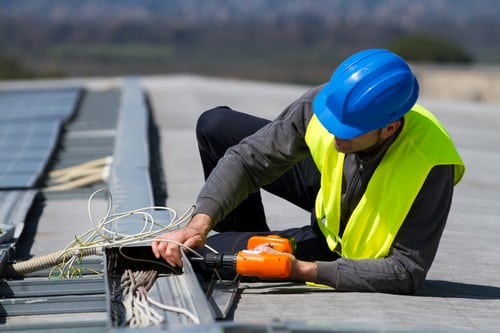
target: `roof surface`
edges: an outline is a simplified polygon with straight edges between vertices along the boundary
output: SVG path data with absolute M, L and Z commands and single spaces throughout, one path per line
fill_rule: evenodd
M 500 327 L 500 243 L 497 238 L 500 233 L 500 130 L 500 111 L 498 106 L 478 103 L 429 100 L 424 96 L 419 102 L 436 114 L 447 128 L 459 149 L 466 166 L 466 172 L 462 181 L 455 189 L 454 201 L 435 261 L 423 286 L 415 296 L 408 296 L 373 293 L 341 293 L 329 290 L 308 288 L 304 285 L 267 283 L 243 283 L 233 320 L 246 322 L 258 320 L 313 321 L 325 321 L 334 325 L 350 325 L 357 328 L 384 329 L 422 329 L 431 328 L 454 329 L 471 328 L 488 330 Z M 178 210 L 183 210 L 194 201 L 203 179 L 194 133 L 196 118 L 203 111 L 218 105 L 227 105 L 235 109 L 271 119 L 308 88 L 303 86 L 207 78 L 192 76 L 143 77 L 143 84 L 149 93 L 157 123 L 161 130 L 161 149 L 169 195 L 168 205 Z M 270 227 L 275 230 L 307 224 L 309 220 L 307 213 L 264 192 L 264 203 Z
M 422 288 L 413 296 L 372 293 L 344 293 L 287 283 L 243 283 L 232 319 L 237 323 L 284 323 L 297 322 L 307 325 L 320 325 L 339 330 L 358 331 L 394 331 L 401 329 L 416 331 L 473 329 L 486 331 L 500 328 L 500 274 L 500 243 L 496 237 L 500 232 L 500 183 L 498 176 L 500 169 L 500 113 L 497 105 L 431 100 L 423 97 L 420 102 L 436 114 L 447 128 L 456 143 L 466 165 L 466 173 L 461 183 L 456 187 L 453 205 L 436 259 Z M 179 75 L 143 77 L 140 82 L 149 96 L 154 118 L 159 129 L 160 156 L 168 192 L 167 205 L 181 214 L 190 207 L 203 183 L 203 178 L 194 132 L 197 116 L 205 110 L 218 105 L 227 105 L 241 111 L 272 119 L 309 87 L 303 86 Z M 60 152 L 68 155 L 60 160 L 71 164 L 102 154 L 79 148 L 82 140 L 102 140 L 93 146 L 104 155 L 110 152 L 116 118 L 106 110 L 116 108 L 118 96 L 116 80 L 104 78 L 92 80 L 69 80 L 4 84 L 0 87 L 67 85 L 82 84 L 90 93 L 82 106 L 95 112 L 86 119 L 88 127 L 84 130 L 75 125 L 68 136 L 74 143 L 73 148 Z M 38 256 L 63 247 L 76 235 L 88 229 L 87 200 L 93 189 L 83 189 L 71 195 L 48 194 L 37 225 L 30 232 L 32 238 L 24 245 L 25 255 Z M 309 219 L 308 213 L 264 192 L 263 198 L 270 227 L 275 230 L 307 224 Z M 88 129 L 93 135 L 85 134 Z

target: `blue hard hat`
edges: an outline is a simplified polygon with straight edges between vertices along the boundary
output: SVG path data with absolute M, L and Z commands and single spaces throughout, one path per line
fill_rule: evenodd
M 388 124 L 399 119 L 412 108 L 418 98 L 419 88 L 416 78 L 406 62 L 400 57 L 389 50 L 381 49 L 369 49 L 354 54 L 341 63 L 334 72 L 329 81 L 314 98 L 313 105 L 314 112 L 324 127 L 332 134 L 343 139 L 350 139 L 379 128 L 383 128 Z

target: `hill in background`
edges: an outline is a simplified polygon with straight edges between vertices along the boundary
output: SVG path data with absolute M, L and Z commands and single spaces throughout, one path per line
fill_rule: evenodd
M 500 58 L 500 16 L 497 0 L 470 1 L 466 0 L 362 0 L 340 1 L 307 0 L 295 1 L 273 0 L 245 1 L 219 0 L 171 0 L 167 1 L 147 0 L 65 0 L 0 1 L 0 53 L 17 60 L 29 68 L 24 72 L 42 75 L 111 75 L 192 72 L 204 74 L 306 83 L 322 82 L 341 59 L 359 49 L 371 47 L 389 47 L 402 40 L 418 37 L 433 43 L 432 52 L 441 52 L 451 46 L 452 52 L 463 53 L 467 61 L 478 63 L 496 63 Z M 413 40 L 410 44 L 401 44 L 404 50 L 417 51 L 424 47 Z M 441 56 L 431 56 L 423 59 L 439 60 Z

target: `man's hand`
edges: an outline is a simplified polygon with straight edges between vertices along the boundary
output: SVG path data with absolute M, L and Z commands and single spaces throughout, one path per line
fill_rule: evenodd
M 299 281 L 312 282 L 316 281 L 317 269 L 317 264 L 314 262 L 310 262 L 298 260 L 291 254 L 286 253 L 292 258 L 292 265 L 289 277 L 287 278 L 290 280 Z M 273 249 L 272 244 L 261 244 L 253 249 L 257 251 L 270 252 L 274 252 L 283 253 Z
M 182 244 L 183 246 L 195 249 L 203 247 L 205 245 L 207 235 L 212 225 L 212 220 L 208 215 L 202 214 L 195 214 L 192 218 L 188 225 L 186 227 L 163 234 L 157 237 L 151 244 L 153 252 L 156 258 L 162 257 L 166 262 L 175 267 L 182 267 L 182 261 L 181 252 L 179 244 Z

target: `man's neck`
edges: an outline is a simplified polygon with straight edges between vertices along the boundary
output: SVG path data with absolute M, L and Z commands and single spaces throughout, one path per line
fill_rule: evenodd
M 390 136 L 384 140 L 381 140 L 372 146 L 365 150 L 360 152 L 356 153 L 360 159 L 365 160 L 369 160 L 373 158 L 382 153 L 383 154 L 394 141 L 401 132 L 404 125 L 404 119 L 402 119 L 401 124 L 397 130 Z

